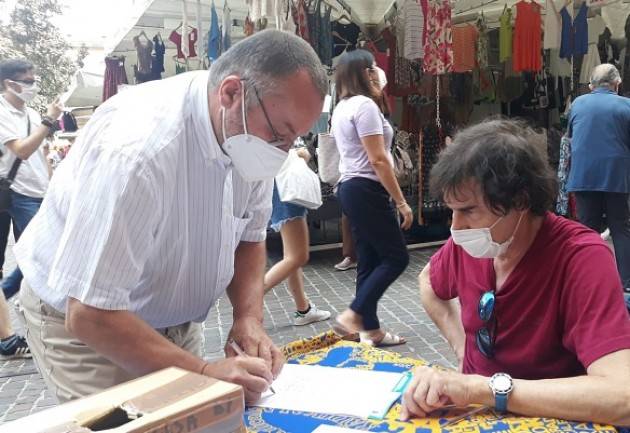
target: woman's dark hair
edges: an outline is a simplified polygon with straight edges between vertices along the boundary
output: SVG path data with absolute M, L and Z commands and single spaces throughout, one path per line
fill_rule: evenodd
M 340 58 L 337 64 L 335 74 L 335 81 L 337 92 L 339 98 L 347 98 L 362 95 L 371 98 L 379 107 L 381 111 L 386 112 L 385 100 L 382 95 L 371 82 L 366 72 L 367 69 L 372 68 L 375 63 L 375 59 L 372 53 L 363 49 L 358 49 L 351 51 L 346 51 Z
M 441 153 L 438 161 L 431 170 L 430 184 L 433 195 L 439 198 L 452 194 L 457 195 L 469 180 L 480 186 L 486 204 L 494 213 L 506 215 L 511 209 L 522 210 L 529 209 L 533 214 L 541 216 L 551 208 L 556 199 L 557 187 L 556 176 L 549 165 L 544 152 L 546 145 L 546 138 L 522 122 L 499 119 L 492 119 L 464 129 L 456 134 L 452 143 Z

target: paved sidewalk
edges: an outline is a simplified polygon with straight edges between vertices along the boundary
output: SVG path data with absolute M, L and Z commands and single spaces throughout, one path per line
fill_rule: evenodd
M 379 317 L 386 328 L 405 336 L 408 344 L 391 349 L 408 356 L 418 357 L 447 366 L 454 366 L 455 359 L 449 347 L 420 305 L 417 286 L 417 276 L 435 249 L 412 251 L 410 265 L 406 271 L 386 293 L 379 305 Z M 55 401 L 45 389 L 44 381 L 37 372 L 32 360 L 0 361 L 0 423 L 16 419 L 54 405 Z M 335 314 L 346 308 L 354 294 L 355 271 L 338 272 L 332 267 L 339 259 L 339 251 L 311 253 L 311 261 L 304 271 L 307 293 L 311 301 L 320 308 L 331 310 Z M 280 345 L 303 337 L 307 337 L 329 329 L 329 323 L 323 322 L 302 327 L 292 326 L 294 304 L 286 286 L 282 284 L 267 296 L 265 304 L 265 326 L 273 340 Z M 220 299 L 204 324 L 205 346 L 205 355 L 209 360 L 223 356 L 222 348 L 230 328 L 232 320 L 231 307 L 226 297 Z M 9 256 L 4 269 L 11 269 L 14 262 Z M 14 323 L 21 332 L 20 326 L 14 315 Z

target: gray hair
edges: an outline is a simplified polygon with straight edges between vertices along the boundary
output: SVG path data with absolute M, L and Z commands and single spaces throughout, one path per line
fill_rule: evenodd
M 601 64 L 594 68 L 591 74 L 590 81 L 590 85 L 595 88 L 606 86 L 610 87 L 618 84 L 622 82 L 620 74 L 618 70 L 614 65 L 610 64 Z
M 302 70 L 308 73 L 322 100 L 328 91 L 328 82 L 326 74 L 316 53 L 308 43 L 299 37 L 288 32 L 270 29 L 259 32 L 237 43 L 224 53 L 211 65 L 208 85 L 209 89 L 216 89 L 225 78 L 230 75 L 235 75 L 247 80 L 248 84 L 255 86 L 261 96 L 269 93 L 280 87 L 283 79 Z M 254 92 L 246 92 L 248 107 L 255 99 Z

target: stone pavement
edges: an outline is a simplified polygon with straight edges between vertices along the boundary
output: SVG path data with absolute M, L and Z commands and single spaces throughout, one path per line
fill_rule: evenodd
M 386 328 L 404 336 L 409 343 L 392 349 L 407 356 L 417 357 L 446 366 L 455 366 L 455 359 L 449 347 L 420 305 L 417 284 L 417 275 L 436 249 L 425 249 L 411 251 L 411 261 L 407 270 L 386 293 L 379 305 L 379 317 Z M 44 381 L 37 371 L 32 360 L 0 361 L 0 423 L 16 419 L 54 405 L 55 401 L 45 389 Z M 336 272 L 332 265 L 339 260 L 340 251 L 333 251 L 312 253 L 310 263 L 304 270 L 306 290 L 310 300 L 320 308 L 330 310 L 335 314 L 346 308 L 353 297 L 356 271 Z M 311 336 L 329 329 L 329 324 L 325 322 L 299 327 L 291 326 L 294 307 L 292 299 L 285 285 L 281 285 L 266 297 L 265 308 L 265 327 L 276 344 L 281 345 L 300 338 Z M 205 354 L 207 360 L 222 357 L 222 347 L 231 326 L 232 314 L 229 302 L 225 296 L 219 300 L 204 324 Z M 4 269 L 12 269 L 13 263 L 10 253 Z M 14 324 L 21 333 L 21 328 L 14 314 Z

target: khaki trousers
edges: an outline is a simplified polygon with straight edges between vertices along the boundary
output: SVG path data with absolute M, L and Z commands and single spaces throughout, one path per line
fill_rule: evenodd
M 44 302 L 34 293 L 24 279 L 20 291 L 20 303 L 19 314 L 26 328 L 26 338 L 37 366 L 45 381 L 50 392 L 61 402 L 87 396 L 137 377 L 131 374 L 93 350 L 65 330 L 65 316 Z M 198 356 L 202 356 L 203 340 L 201 324 L 189 322 L 178 326 L 156 330 L 177 345 Z

